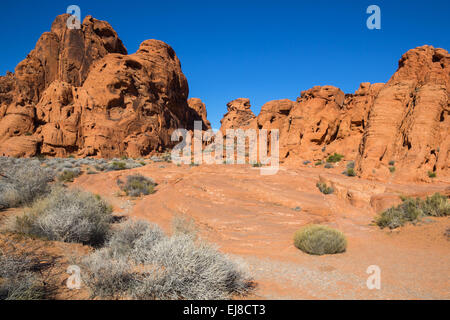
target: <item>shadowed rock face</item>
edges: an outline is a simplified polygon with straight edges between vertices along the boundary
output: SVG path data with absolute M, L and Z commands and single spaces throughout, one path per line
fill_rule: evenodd
M 300 163 L 304 160 L 321 160 L 335 152 L 345 155 L 345 160 L 356 160 L 356 170 L 360 176 L 375 179 L 414 180 L 429 181 L 428 171 L 435 171 L 441 178 L 449 176 L 450 158 L 450 103 L 450 56 L 446 50 L 425 46 L 408 51 L 400 60 L 398 70 L 387 84 L 362 83 L 354 94 L 344 94 L 340 89 L 330 86 L 316 87 L 302 92 L 297 101 L 285 100 L 271 101 L 262 106 L 261 112 L 256 118 L 252 113 L 248 99 L 239 99 L 228 103 L 228 112 L 222 121 L 222 129 L 233 128 L 255 128 L 255 124 L 260 129 L 280 129 L 280 156 L 287 162 Z M 389 169 L 393 160 L 395 164 L 395 174 L 391 173 Z
M 65 26 L 69 14 L 56 17 L 50 32 L 43 33 L 35 48 L 16 68 L 15 74 L 10 73 L 0 79 L 0 155 L 17 156 L 32 156 L 38 153 L 53 156 L 63 156 L 67 155 L 113 157 L 125 155 L 135 157 L 146 155 L 153 151 L 161 151 L 174 145 L 170 140 L 171 133 L 178 128 L 192 129 L 194 120 L 203 120 L 207 128 L 206 108 L 197 110 L 188 106 L 187 99 L 189 91 L 187 80 L 182 72 L 180 63 L 174 51 L 169 45 L 157 40 L 144 40 L 136 54 L 129 55 L 116 33 L 107 22 L 97 20 L 89 16 L 85 18 L 81 30 L 70 30 Z

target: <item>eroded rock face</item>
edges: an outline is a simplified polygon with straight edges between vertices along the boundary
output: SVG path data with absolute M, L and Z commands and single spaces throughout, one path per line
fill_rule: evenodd
M 250 100 L 246 98 L 239 98 L 232 101 L 227 104 L 227 108 L 228 112 L 226 113 L 221 121 L 221 126 L 220 130 L 225 134 L 227 129 L 231 129 L 246 128 L 250 126 L 256 118 L 254 114 L 251 110 Z
M 424 46 L 406 52 L 399 62 L 399 69 L 380 92 L 371 107 L 366 129 L 360 145 L 360 151 L 357 161 L 357 168 L 362 177 L 385 179 L 390 176 L 389 168 L 395 161 L 396 177 L 406 180 L 427 180 L 429 171 L 442 175 L 448 174 L 450 166 L 450 139 L 448 139 L 450 132 L 450 56 L 447 51 L 429 46 Z
M 346 160 L 356 160 L 356 172 L 363 177 L 382 180 L 421 181 L 429 181 L 428 172 L 436 172 L 441 178 L 448 177 L 450 170 L 450 88 L 450 56 L 447 51 L 429 46 L 424 46 L 408 51 L 400 60 L 398 70 L 387 84 L 362 83 L 354 94 L 344 94 L 340 89 L 330 86 L 315 87 L 302 92 L 297 101 L 283 100 L 272 101 L 265 104 L 256 118 L 257 129 L 280 129 L 280 155 L 285 162 L 300 164 L 304 160 L 314 161 L 322 160 L 332 153 L 337 152 L 344 155 Z M 228 112 L 222 121 L 222 128 L 254 128 L 254 117 L 248 100 L 239 99 L 228 104 Z M 395 166 L 394 173 L 388 168 Z
M 187 100 L 189 91 L 187 80 L 182 72 L 180 63 L 173 49 L 163 42 L 156 40 L 145 40 L 136 53 L 129 55 L 116 33 L 108 23 L 87 16 L 80 30 L 69 30 L 66 26 L 67 14 L 56 18 L 51 31 L 43 34 L 32 52 L 17 67 L 15 73 L 0 78 L 0 155 L 19 156 L 31 156 L 37 153 L 53 156 L 64 156 L 71 154 L 83 156 L 115 157 L 124 155 L 132 157 L 144 156 L 154 151 L 161 151 L 174 145 L 170 138 L 173 131 L 179 128 L 192 129 L 194 120 L 202 120 L 208 126 L 205 107 L 189 107 Z
M 197 98 L 191 98 L 189 99 L 188 100 L 188 106 L 195 111 L 199 117 L 201 117 L 203 124 L 203 130 L 208 130 L 212 128 L 211 125 L 210 121 L 208 121 L 207 117 L 207 113 L 206 106 L 202 101 L 201 99 Z

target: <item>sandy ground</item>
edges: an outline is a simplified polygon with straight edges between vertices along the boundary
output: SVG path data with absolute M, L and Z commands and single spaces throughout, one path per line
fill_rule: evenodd
M 179 166 L 169 163 L 153 163 L 141 168 L 82 176 L 75 181 L 74 186 L 99 194 L 104 197 L 114 205 L 116 214 L 155 222 L 169 233 L 172 219 L 177 214 L 186 214 L 196 221 L 202 238 L 219 246 L 220 250 L 245 263 L 253 274 L 258 285 L 253 295 L 248 298 L 255 299 L 450 299 L 450 242 L 444 234 L 450 226 L 450 218 L 428 218 L 418 225 L 409 225 L 394 231 L 382 230 L 372 224 L 375 213 L 374 197 L 391 200 L 392 195 L 426 195 L 437 191 L 448 192 L 450 185 L 443 183 L 409 185 L 385 184 L 347 177 L 341 174 L 343 168 L 328 169 L 311 167 L 293 168 L 282 167 L 275 176 L 261 176 L 259 169 L 246 165 L 225 165 Z M 321 223 L 340 229 L 348 236 L 348 250 L 343 254 L 323 256 L 307 255 L 294 247 L 292 239 L 294 232 L 300 227 L 309 223 Z M 139 173 L 152 178 L 158 183 L 157 193 L 137 199 L 118 196 L 117 178 L 123 178 L 134 173 Z M 381 274 L 381 289 L 369 290 L 366 284 L 368 276 L 366 269 L 372 265 L 380 266 Z M 333 195 L 322 195 L 315 185 L 319 180 L 332 182 L 337 188 Z

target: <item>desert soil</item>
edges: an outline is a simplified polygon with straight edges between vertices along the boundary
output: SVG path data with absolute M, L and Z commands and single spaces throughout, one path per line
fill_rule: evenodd
M 373 203 L 367 195 L 377 195 L 380 191 L 390 195 L 426 195 L 437 191 L 448 192 L 449 184 L 442 182 L 431 184 L 403 185 L 391 183 L 370 182 L 366 180 L 342 175 L 344 164 L 333 169 L 306 167 L 298 168 L 281 167 L 277 175 L 261 176 L 259 169 L 246 165 L 225 165 L 177 166 L 171 163 L 153 163 L 141 168 L 82 176 L 74 182 L 73 186 L 99 194 L 112 203 L 116 214 L 137 219 L 144 219 L 158 224 L 169 233 L 174 215 L 183 214 L 195 219 L 202 238 L 217 245 L 221 251 L 246 264 L 257 282 L 257 288 L 249 298 L 256 299 L 450 299 L 450 242 L 445 233 L 450 226 L 450 218 L 428 218 L 415 225 L 410 225 L 394 230 L 382 230 L 373 224 L 373 219 L 376 214 Z M 338 255 L 310 256 L 293 247 L 293 234 L 300 227 L 310 223 L 324 224 L 339 229 L 345 233 L 348 239 L 347 252 Z M 157 193 L 136 199 L 119 196 L 116 180 L 137 173 L 153 178 L 158 184 Z M 381 289 L 369 290 L 366 284 L 368 276 L 366 269 L 372 265 L 380 266 L 381 274 Z M 327 195 L 321 194 L 315 185 L 319 180 L 332 181 L 337 187 L 335 194 Z M 358 194 L 355 190 L 363 190 L 364 195 L 356 199 L 348 196 Z

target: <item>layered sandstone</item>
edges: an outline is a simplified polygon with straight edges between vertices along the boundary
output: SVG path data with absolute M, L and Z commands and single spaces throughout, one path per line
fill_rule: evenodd
M 354 94 L 345 94 L 338 88 L 331 86 L 316 87 L 302 92 L 297 101 L 279 100 L 266 103 L 256 118 L 251 111 L 249 99 L 237 99 L 245 102 L 245 108 L 234 100 L 228 106 L 228 112 L 222 121 L 222 128 L 254 128 L 254 120 L 259 129 L 278 129 L 280 133 L 280 155 L 284 161 L 298 164 L 306 160 L 312 161 L 321 160 L 335 152 L 345 155 L 345 160 L 356 160 L 356 171 L 360 176 L 378 180 L 430 181 L 429 172 L 434 172 L 441 178 L 448 176 L 450 171 L 450 106 L 449 102 L 450 90 L 450 56 L 447 51 L 429 46 L 424 46 L 409 51 L 400 59 L 398 71 L 394 74 L 387 84 L 362 83 Z
M 170 138 L 173 131 L 178 128 L 192 129 L 194 120 L 201 120 L 207 128 L 206 107 L 189 106 L 187 100 L 189 91 L 187 81 L 181 69 L 181 64 L 174 51 L 169 45 L 157 40 L 145 40 L 135 54 L 127 55 L 127 51 L 111 26 L 106 22 L 86 17 L 80 30 L 71 30 L 66 27 L 67 15 L 57 16 L 50 31 L 43 34 L 32 52 L 18 65 L 14 74 L 10 73 L 0 79 L 0 155 L 15 156 L 32 156 L 38 153 L 53 156 L 64 156 L 71 154 L 82 156 L 116 157 L 123 155 L 133 157 L 143 156 L 155 151 L 161 151 L 174 145 Z

